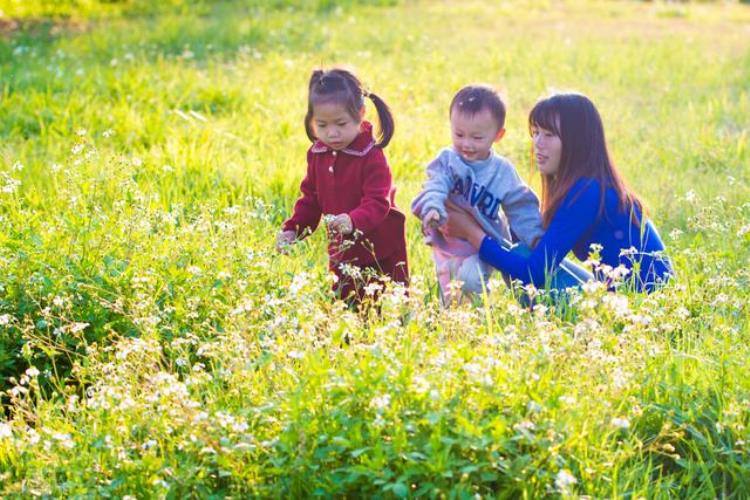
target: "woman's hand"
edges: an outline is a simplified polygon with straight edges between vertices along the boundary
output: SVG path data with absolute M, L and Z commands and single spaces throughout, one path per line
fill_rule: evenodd
M 476 220 L 472 214 L 461 208 L 450 201 L 446 201 L 446 206 L 448 217 L 446 223 L 438 228 L 444 236 L 464 239 L 477 249 L 481 246 L 482 241 L 486 235 L 484 231 Z

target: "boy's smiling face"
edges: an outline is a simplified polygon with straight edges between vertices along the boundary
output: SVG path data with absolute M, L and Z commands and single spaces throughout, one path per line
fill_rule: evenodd
M 466 161 L 475 161 L 488 159 L 493 143 L 500 140 L 505 132 L 505 128 L 499 128 L 489 109 L 483 109 L 472 115 L 454 110 L 450 117 L 452 141 L 455 151 Z

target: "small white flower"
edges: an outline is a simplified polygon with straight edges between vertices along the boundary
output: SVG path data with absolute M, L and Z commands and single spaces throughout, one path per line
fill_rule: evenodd
M 689 203 L 693 203 L 696 199 L 696 195 L 694 191 L 690 190 L 689 191 L 685 193 L 685 198 Z
M 542 411 L 543 407 L 539 404 L 536 402 L 532 400 L 527 403 L 527 411 L 530 413 L 538 413 Z
M 372 399 L 370 403 L 370 407 L 374 408 L 379 411 L 381 411 L 389 407 L 391 402 L 391 396 L 388 394 L 383 394 L 385 395 L 378 396 Z
M 84 145 L 82 144 L 76 144 L 71 148 L 71 152 L 73 155 L 77 155 L 81 153 L 83 151 L 84 147 Z
M 73 333 L 77 333 L 82 331 L 87 327 L 89 326 L 89 323 L 81 322 L 74 322 L 69 328 L 70 332 Z
M 376 283 L 374 282 L 372 283 L 368 283 L 364 288 L 365 294 L 368 296 L 373 296 L 383 289 L 383 287 L 380 283 Z
M 0 422 L 0 439 L 7 438 L 12 438 L 13 436 L 13 432 L 11 426 L 4 422 Z
M 530 421 L 523 421 L 518 423 L 513 426 L 513 429 L 518 431 L 521 430 L 532 431 L 536 428 L 534 423 Z
M 561 402 L 566 404 L 569 405 L 575 404 L 577 400 L 576 399 L 575 397 L 566 395 L 563 395 L 558 398 Z
M 81 332 L 86 329 L 86 327 L 90 325 L 87 323 L 73 323 L 70 327 L 70 333 L 76 333 Z
M 622 418 L 616 417 L 611 420 L 611 425 L 616 428 L 618 429 L 625 430 L 629 428 L 630 426 L 630 421 L 626 418 Z
M 563 469 L 558 472 L 555 478 L 555 485 L 558 489 L 563 490 L 567 490 L 573 485 L 577 484 L 577 479 L 567 470 Z

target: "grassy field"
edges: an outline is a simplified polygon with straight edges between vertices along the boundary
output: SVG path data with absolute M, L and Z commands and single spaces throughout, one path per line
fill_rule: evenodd
M 750 6 L 735 4 L 444 1 L 298 2 L 128 2 L 0 0 L 0 391 L 0 496 L 173 498 L 221 496 L 548 497 L 750 497 L 750 138 Z M 305 166 L 306 83 L 312 67 L 347 63 L 393 107 L 397 132 L 386 152 L 399 187 L 397 202 L 405 210 L 422 183 L 425 165 L 448 141 L 447 106 L 455 90 L 477 80 L 502 87 L 508 102 L 508 132 L 498 148 L 534 187 L 525 117 L 537 98 L 556 88 L 586 92 L 600 108 L 616 162 L 644 199 L 680 274 L 669 288 L 649 296 L 611 294 L 593 286 L 576 296 L 571 310 L 526 309 L 498 282 L 480 304 L 439 310 L 430 256 L 413 217 L 407 229 L 414 284 L 408 297 L 397 289 L 383 296 L 380 315 L 360 316 L 331 300 L 323 234 L 316 234 L 284 257 L 273 253 L 274 234 L 292 206 Z

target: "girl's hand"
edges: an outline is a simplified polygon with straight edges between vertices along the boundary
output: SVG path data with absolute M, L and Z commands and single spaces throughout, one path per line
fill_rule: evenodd
M 339 233 L 343 235 L 347 235 L 352 233 L 354 229 L 352 220 L 348 214 L 339 214 L 330 219 L 327 224 L 328 230 L 335 233 Z
M 439 225 L 440 215 L 438 211 L 434 209 L 430 209 L 427 213 L 422 220 L 422 231 L 425 236 L 428 235 L 430 229 L 438 228 Z
M 297 238 L 295 231 L 288 230 L 286 231 L 282 231 L 278 233 L 276 241 L 276 248 L 277 252 L 283 253 L 287 253 L 289 245 L 293 244 Z
M 450 201 L 446 201 L 446 207 L 448 215 L 446 223 L 438 229 L 447 237 L 451 237 L 463 239 L 467 241 L 478 250 L 481 245 L 482 241 L 486 235 L 484 231 L 471 213 L 459 207 Z

